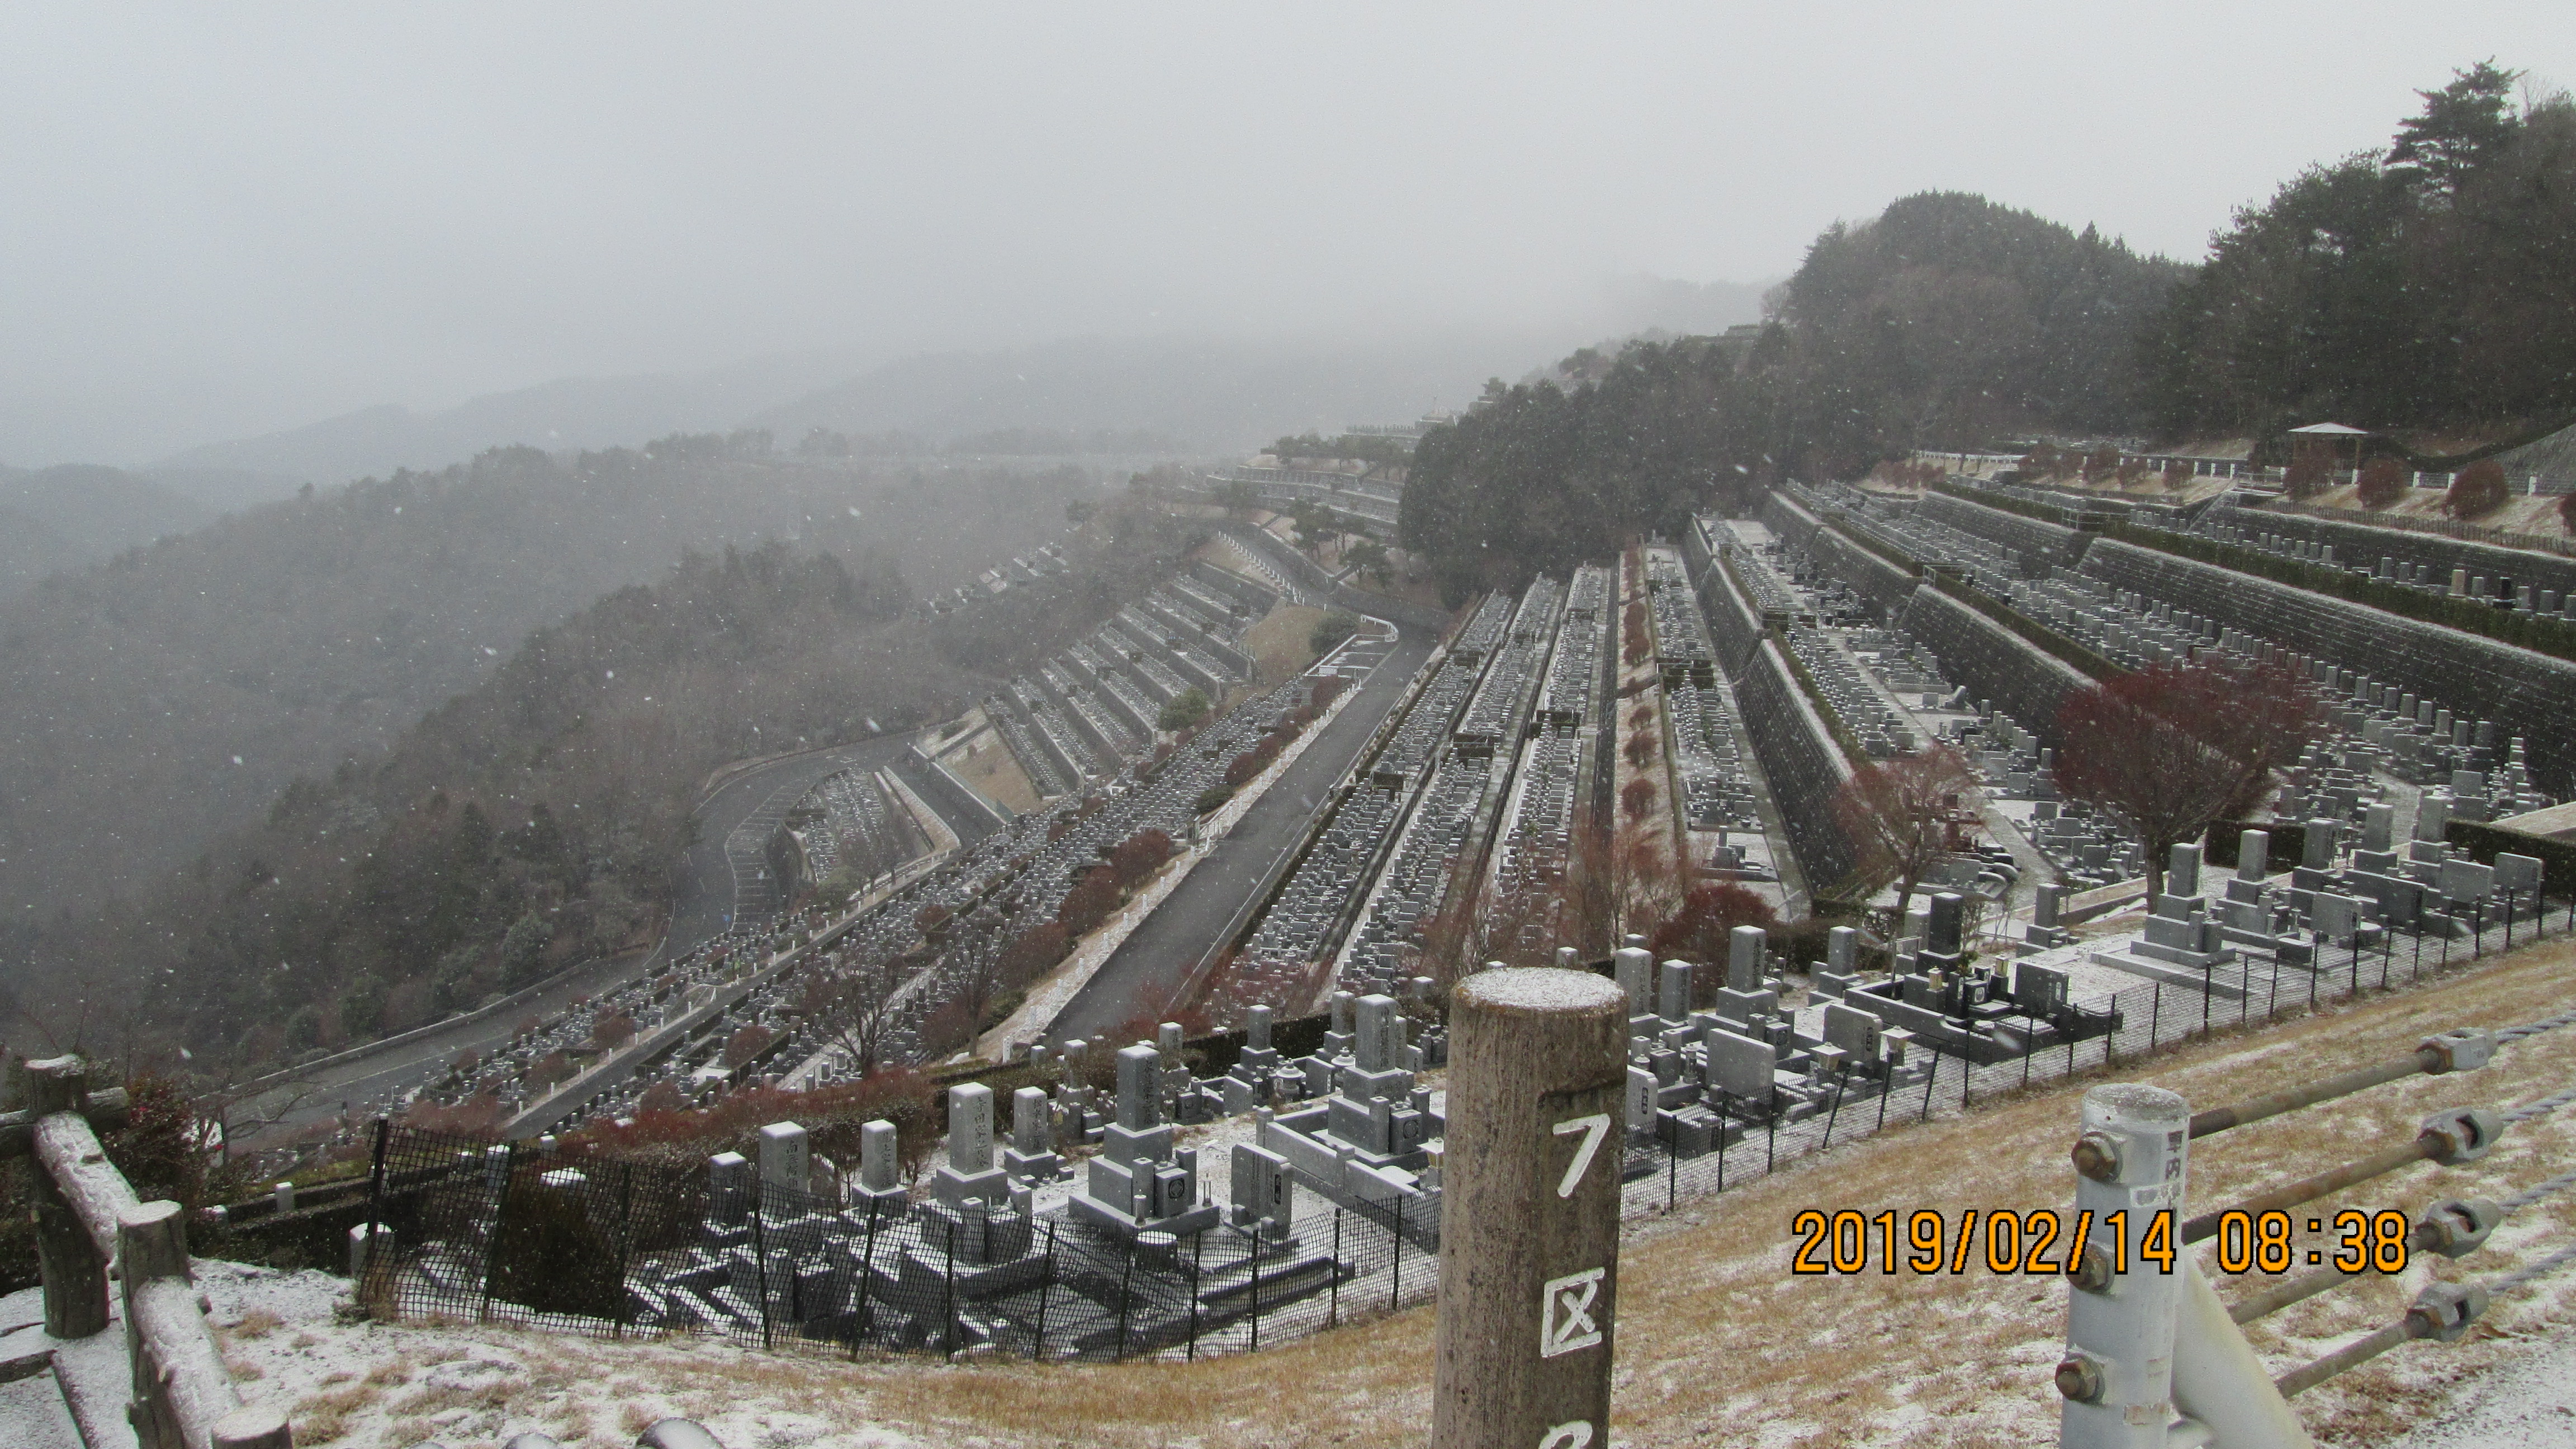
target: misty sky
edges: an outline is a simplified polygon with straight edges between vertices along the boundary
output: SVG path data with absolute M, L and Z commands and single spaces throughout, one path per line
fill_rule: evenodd
M 1564 315 L 1614 275 L 1748 281 L 1785 275 L 1818 229 L 1926 187 L 1965 189 L 2181 256 L 2304 164 L 2383 144 L 2420 89 L 2488 55 L 2552 83 L 2576 83 L 2576 4 L 2243 4 L 1855 6 L 772 6 L 44 7 L 16 0 L 0 22 L 0 462 L 144 461 L 192 443 L 292 426 L 375 402 L 430 407 L 563 376 L 699 369 L 769 352 L 1003 345 L 1087 332 L 1351 333 Z

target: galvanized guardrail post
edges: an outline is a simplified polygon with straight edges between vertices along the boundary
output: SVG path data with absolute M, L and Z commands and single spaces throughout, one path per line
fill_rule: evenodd
M 2060 1436 L 2061 1449 L 2164 1449 L 2173 1419 L 2172 1374 L 2177 1315 L 2185 1279 L 2170 1270 L 2176 1215 L 2185 1191 L 2189 1112 L 2182 1096 L 2164 1089 L 2135 1083 L 2090 1088 L 2083 1101 L 2081 1134 L 2075 1146 L 2077 1233 L 2083 1242 L 2070 1293 L 2068 1352 L 2054 1375 L 2063 1403 Z M 2164 1264 L 2147 1254 L 2160 1248 Z

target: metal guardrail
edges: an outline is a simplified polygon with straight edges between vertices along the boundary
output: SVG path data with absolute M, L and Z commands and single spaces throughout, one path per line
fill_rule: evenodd
M 2287 1400 L 2409 1341 L 2455 1341 L 2486 1309 L 2490 1296 L 2571 1259 L 2565 1252 L 2492 1284 L 2427 1284 L 2398 1319 L 2278 1378 L 2268 1375 L 2238 1327 L 2356 1278 L 2347 1265 L 2284 1279 L 2228 1305 L 2220 1300 L 2186 1247 L 2217 1237 L 2222 1272 L 2265 1266 L 2253 1245 L 2263 1218 L 2288 1223 L 2287 1210 L 2421 1161 L 2458 1166 L 2484 1157 L 2506 1127 L 2576 1099 L 2573 1091 L 2502 1114 L 2484 1108 L 2453 1108 L 2430 1115 L 2411 1140 L 2186 1220 L 2188 1144 L 2224 1131 L 2419 1074 L 2438 1075 L 2486 1066 L 2499 1042 L 2565 1023 L 2557 1019 L 2513 1032 L 2453 1031 L 2428 1039 L 2408 1056 L 2195 1115 L 2173 1091 L 2137 1084 L 2108 1085 L 2085 1094 L 2081 1132 L 2073 1148 L 2080 1259 L 2070 1264 L 2068 1353 L 2053 1376 L 2064 1401 L 2061 1449 L 2196 1443 L 2223 1449 L 2302 1449 L 2312 1443 Z M 2509 1211 L 2576 1182 L 2570 1173 L 2506 1202 L 2438 1200 L 2400 1234 L 2373 1221 L 2369 1264 L 2402 1240 L 2403 1250 L 2460 1258 L 2480 1249 Z M 2283 1242 L 2280 1263 L 2297 1261 Z
M 87 1064 L 73 1055 L 28 1063 L 29 1107 L 0 1117 L 0 1156 L 32 1155 L 46 1333 L 54 1339 L 85 1339 L 109 1326 L 107 1287 L 112 1262 L 120 1287 L 135 1394 L 126 1414 L 141 1449 L 291 1449 L 292 1437 L 283 1413 L 269 1404 L 244 1402 L 221 1358 L 192 1282 L 182 1206 L 174 1201 L 141 1202 L 99 1144 L 97 1128 L 122 1124 L 129 1108 L 122 1088 L 90 1092 Z

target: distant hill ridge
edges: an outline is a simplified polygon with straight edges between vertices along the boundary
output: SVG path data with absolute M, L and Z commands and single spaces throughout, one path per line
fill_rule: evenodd
M 1353 420 L 1415 416 L 1435 405 L 1463 406 L 1490 376 L 1518 374 L 1532 356 L 1554 356 L 1585 340 L 1649 329 L 1710 333 L 1760 316 L 1761 285 L 1635 277 L 1607 284 L 1579 316 L 1555 323 L 1430 330 L 1401 340 L 1200 336 L 1080 337 L 1020 346 L 873 356 L 852 348 L 769 356 L 702 372 L 571 378 L 477 397 L 449 409 L 417 410 L 392 403 L 356 410 L 296 428 L 189 448 L 150 465 L 153 474 L 190 479 L 268 480 L 269 496 L 283 496 L 301 481 L 322 485 L 462 462 L 490 447 L 519 444 L 561 453 L 672 433 L 768 428 L 784 450 L 816 428 L 853 436 L 901 434 L 930 451 L 1028 455 L 1049 435 L 1065 435 L 1067 457 L 1108 452 L 1235 453 L 1289 431 L 1334 430 Z M 1157 450 L 1094 443 L 1100 433 L 1155 439 Z
M 0 467 L 0 599 L 20 592 L 48 574 L 97 562 L 159 537 L 191 531 L 211 520 L 216 511 L 161 482 L 109 467 L 75 464 L 30 471 Z

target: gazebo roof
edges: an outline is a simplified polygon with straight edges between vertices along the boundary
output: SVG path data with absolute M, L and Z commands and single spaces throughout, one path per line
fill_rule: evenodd
M 2332 422 L 2324 422 L 2291 429 L 2290 433 L 2294 435 L 2325 436 L 2368 436 L 2370 430 L 2352 427 Z

